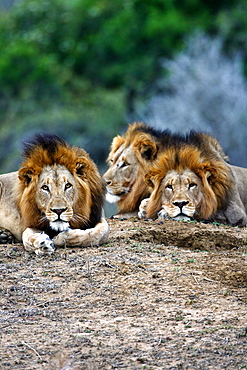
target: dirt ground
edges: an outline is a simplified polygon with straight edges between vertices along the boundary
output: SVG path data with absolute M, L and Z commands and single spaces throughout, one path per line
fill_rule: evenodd
M 108 220 L 111 230 L 109 243 L 99 247 L 69 249 L 59 249 L 52 256 L 39 257 L 25 253 L 21 245 L 0 245 L 0 269 L 1 273 L 0 296 L 0 369 L 92 370 L 117 369 L 223 369 L 247 369 L 247 230 L 219 225 L 188 222 L 141 220 Z

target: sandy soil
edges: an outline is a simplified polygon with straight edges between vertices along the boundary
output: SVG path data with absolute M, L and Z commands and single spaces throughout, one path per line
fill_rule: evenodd
M 247 262 L 246 229 L 242 229 L 210 224 L 168 221 L 109 220 L 111 230 L 109 243 L 103 246 L 80 249 L 58 249 L 53 256 L 39 257 L 25 253 L 21 244 L 0 246 L 0 267 L 1 273 L 0 296 L 0 369 L 52 369 L 74 370 L 113 369 L 223 369 L 234 370 L 247 368 Z

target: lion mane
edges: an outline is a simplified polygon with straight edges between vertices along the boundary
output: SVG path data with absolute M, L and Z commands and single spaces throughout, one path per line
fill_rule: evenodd
M 149 218 L 154 218 L 158 216 L 162 206 L 162 193 L 164 193 L 164 185 L 166 177 L 168 174 L 175 179 L 185 173 L 190 173 L 194 178 L 198 179 L 201 192 L 201 198 L 195 211 L 194 218 L 202 220 L 214 220 L 233 225 L 245 225 L 247 220 L 246 211 L 247 206 L 245 192 L 247 170 L 239 167 L 233 166 L 227 163 L 228 158 L 224 153 L 220 145 L 216 139 L 207 134 L 191 131 L 185 138 L 184 142 L 176 142 L 160 154 L 155 162 L 150 168 L 145 177 L 145 181 L 152 190 L 151 198 L 145 202 L 145 216 Z M 192 187 L 198 186 L 193 182 Z M 180 191 L 180 198 L 182 196 Z
M 172 142 L 184 140 L 181 135 L 172 135 L 169 130 L 159 131 L 149 126 L 142 122 L 135 122 L 129 125 L 127 130 L 123 136 L 119 135 L 114 138 L 112 142 L 107 160 L 109 168 L 103 176 L 107 185 L 107 194 L 106 199 L 111 202 L 117 203 L 118 211 L 117 215 L 126 216 L 128 214 L 132 215 L 137 212 L 141 201 L 145 198 L 150 195 L 150 190 L 145 181 L 145 176 L 151 166 L 159 154 L 165 147 L 169 147 Z
M 25 250 L 40 254 L 52 253 L 55 246 L 88 246 L 102 244 L 107 240 L 109 228 L 103 213 L 103 206 L 105 198 L 105 184 L 98 171 L 97 167 L 83 148 L 71 146 L 55 135 L 39 134 L 24 145 L 23 162 L 19 171 L 8 174 L 0 175 L 0 227 L 9 230 L 18 240 L 22 240 Z
M 86 151 L 81 148 L 71 146 L 55 135 L 37 135 L 33 140 L 24 144 L 24 149 L 23 154 L 24 160 L 18 173 L 20 181 L 18 187 L 16 200 L 21 213 L 22 218 L 26 227 L 38 227 L 42 230 L 49 229 L 48 224 L 41 213 L 36 204 L 36 191 L 38 179 L 44 167 L 51 166 L 55 168 L 60 165 L 68 169 L 73 176 L 75 180 L 78 191 L 78 200 L 73 206 L 73 212 L 79 217 L 73 218 L 70 222 L 71 228 L 84 229 L 95 226 L 100 221 L 104 202 L 105 190 L 105 185 L 99 174 L 95 164 L 90 158 Z

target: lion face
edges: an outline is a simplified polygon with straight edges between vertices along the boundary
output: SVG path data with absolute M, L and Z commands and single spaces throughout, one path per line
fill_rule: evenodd
M 34 228 L 45 231 L 46 233 L 55 234 L 51 230 L 58 232 L 64 231 L 68 229 L 79 229 L 83 230 L 95 227 L 101 221 L 105 192 L 105 186 L 96 166 L 89 156 L 83 149 L 71 146 L 56 137 L 51 137 L 38 137 L 36 141 L 27 145 L 26 152 L 24 153 L 26 158 L 18 172 L 19 181 L 17 187 L 17 191 L 16 202 L 22 218 L 23 224 L 26 228 Z
M 145 181 L 145 176 L 150 166 L 156 158 L 159 150 L 158 140 L 155 139 L 148 131 L 148 127 L 141 123 L 136 123 L 130 125 L 124 136 L 116 136 L 113 140 L 111 146 L 111 150 L 108 157 L 109 168 L 103 176 L 106 183 L 106 188 L 107 192 L 106 196 L 107 202 L 116 203 L 119 211 L 118 214 L 125 214 L 132 212 L 137 212 L 141 201 L 145 198 L 150 195 L 150 190 Z
M 160 155 L 145 177 L 147 184 L 154 189 L 145 208 L 146 216 L 151 218 L 157 217 L 181 219 L 194 217 L 205 220 L 212 219 L 218 211 L 223 210 L 232 189 L 232 179 L 226 162 L 220 157 L 210 152 L 206 157 L 206 153 L 192 145 L 184 145 L 169 148 Z
M 201 204 L 203 197 L 203 188 L 202 183 L 200 179 L 196 174 L 191 171 L 187 169 L 180 173 L 174 170 L 169 172 L 161 182 L 161 200 L 162 204 L 161 209 L 158 214 L 159 218 L 172 218 L 176 220 L 184 219 L 188 220 L 193 218 Z
M 138 162 L 136 157 L 131 147 L 125 149 L 122 145 L 116 152 L 109 161 L 110 167 L 103 177 L 106 182 L 106 187 L 107 191 L 106 198 L 108 202 L 114 203 L 119 201 L 125 198 L 131 191 L 133 186 L 136 181 L 138 174 Z
M 68 229 L 71 221 L 75 216 L 73 208 L 75 203 L 78 199 L 78 191 L 75 180 L 71 173 L 63 166 L 57 166 L 54 168 L 51 166 L 46 166 L 42 171 L 39 177 L 35 195 L 36 204 L 43 217 L 49 224 L 50 228 L 56 231 L 64 231 Z

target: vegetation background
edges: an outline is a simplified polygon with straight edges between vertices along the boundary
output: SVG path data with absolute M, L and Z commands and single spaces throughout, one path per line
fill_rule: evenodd
M 20 152 L 22 142 L 36 132 L 53 132 L 72 143 L 84 147 L 96 162 L 103 174 L 110 143 L 114 135 L 125 131 L 127 124 L 135 120 L 143 120 L 150 124 L 163 129 L 168 127 L 172 130 L 186 131 L 190 128 L 202 129 L 215 135 L 220 141 L 233 163 L 245 166 L 246 157 L 247 115 L 247 91 L 246 84 L 247 62 L 247 4 L 245 0 L 86 0 L 1 0 L 0 15 L 0 172 L 16 170 L 21 161 Z

